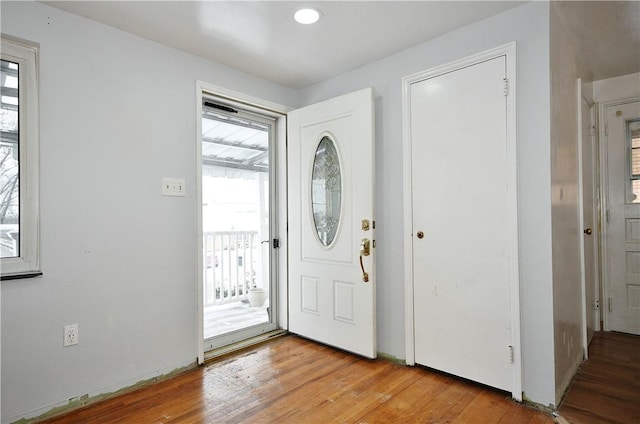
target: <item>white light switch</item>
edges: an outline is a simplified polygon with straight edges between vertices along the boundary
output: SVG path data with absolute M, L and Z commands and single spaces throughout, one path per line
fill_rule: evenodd
M 162 180 L 162 196 L 171 196 L 184 197 L 186 194 L 185 179 L 181 178 L 174 178 L 164 177 Z

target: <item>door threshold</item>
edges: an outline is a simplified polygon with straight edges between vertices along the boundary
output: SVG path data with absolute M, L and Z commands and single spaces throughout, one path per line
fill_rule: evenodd
M 204 355 L 204 363 L 206 363 L 227 355 L 258 344 L 265 342 L 274 338 L 288 334 L 288 331 L 279 329 L 269 332 L 244 340 L 206 352 Z

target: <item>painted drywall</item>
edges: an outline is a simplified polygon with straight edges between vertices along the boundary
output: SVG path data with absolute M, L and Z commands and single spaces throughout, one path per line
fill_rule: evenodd
M 376 99 L 377 272 L 378 351 L 397 358 L 405 358 L 404 316 L 403 227 L 402 95 L 401 78 L 406 76 L 513 41 L 517 41 L 517 105 L 519 237 L 523 370 L 524 395 L 527 399 L 546 405 L 555 404 L 552 291 L 550 145 L 549 16 L 547 3 L 532 2 L 331 79 L 301 90 L 300 103 L 304 105 L 369 86 L 374 86 Z
M 557 11 L 557 7 L 552 4 L 550 10 L 550 59 L 551 81 L 551 175 L 553 281 L 555 376 L 555 386 L 556 406 L 560 401 L 564 393 L 583 358 L 582 331 L 582 318 L 581 241 L 579 190 L 579 174 L 578 133 L 580 125 L 578 121 L 578 88 L 575 80 L 579 77 L 588 82 L 592 77 L 584 68 L 571 43 L 565 24 Z
M 595 81 L 593 89 L 595 102 L 603 103 L 605 102 L 631 98 L 640 96 L 640 72 L 613 78 Z
M 22 417 L 35 416 L 85 394 L 94 395 L 115 390 L 194 363 L 197 355 L 196 291 L 196 80 L 200 80 L 287 106 L 297 105 L 297 92 L 35 2 L 1 2 L 2 33 L 40 43 L 41 259 L 43 278 L 2 282 L 2 423 L 11 422 Z M 163 176 L 186 178 L 186 198 L 166 197 L 159 195 Z M 63 325 L 79 323 L 79 345 L 65 348 L 62 344 Z

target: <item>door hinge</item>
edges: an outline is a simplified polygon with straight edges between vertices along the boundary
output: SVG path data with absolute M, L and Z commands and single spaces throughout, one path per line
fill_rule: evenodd
M 605 123 L 604 132 L 606 137 L 607 135 L 608 137 L 608 123 Z
M 274 238 L 272 242 L 274 244 L 272 244 L 274 249 L 276 248 L 280 248 L 280 240 L 276 238 Z
M 590 129 L 590 134 L 591 136 L 595 136 L 596 135 L 596 131 L 597 129 L 596 125 L 592 125 Z
M 614 311 L 613 310 L 612 298 L 608 298 L 608 311 L 610 312 Z
M 513 364 L 514 362 L 514 351 L 513 346 L 508 346 L 509 352 L 509 363 Z
M 595 300 L 594 305 L 594 309 L 596 310 L 600 310 L 600 304 L 599 300 Z
M 608 223 L 612 222 L 611 221 L 610 216 L 610 211 L 611 210 L 607 209 L 605 215 L 607 224 Z
M 504 86 L 504 96 L 508 96 L 509 92 L 509 85 L 508 78 L 504 78 L 503 80 Z

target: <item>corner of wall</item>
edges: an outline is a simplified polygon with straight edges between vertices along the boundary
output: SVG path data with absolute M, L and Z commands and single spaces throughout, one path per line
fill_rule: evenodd
M 582 229 L 577 218 L 581 214 L 579 147 L 578 97 L 577 78 L 590 74 L 584 67 L 572 43 L 571 38 L 556 5 L 551 5 L 549 36 L 551 91 L 550 95 L 551 107 L 551 123 L 550 134 L 551 150 L 552 256 L 553 278 L 553 307 L 555 404 L 558 404 L 571 381 L 583 357 L 582 344 L 583 324 L 582 319 L 582 295 L 581 240 Z

